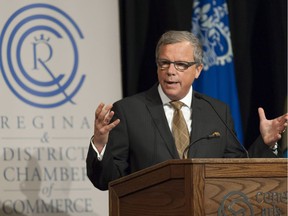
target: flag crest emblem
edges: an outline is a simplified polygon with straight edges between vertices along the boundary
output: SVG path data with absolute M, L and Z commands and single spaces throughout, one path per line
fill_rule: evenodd
M 198 79 L 193 82 L 193 89 L 220 100 L 229 105 L 234 120 L 237 136 L 241 143 L 243 143 L 242 127 L 236 80 L 234 72 L 233 52 L 229 24 L 228 9 L 226 0 L 194 0 L 192 20 L 192 31 L 199 39 L 203 48 L 203 71 Z
M 231 63 L 233 55 L 232 50 L 229 27 L 227 21 L 228 11 L 226 2 L 219 2 L 215 1 L 209 2 L 202 1 L 204 2 L 195 1 L 192 22 L 193 27 L 192 31 L 201 41 L 203 47 L 204 55 L 204 70 L 208 70 L 211 66 L 224 65 L 227 63 Z

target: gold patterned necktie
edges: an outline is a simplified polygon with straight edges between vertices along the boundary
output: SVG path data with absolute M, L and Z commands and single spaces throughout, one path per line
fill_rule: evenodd
M 182 113 L 181 108 L 184 104 L 180 101 L 171 101 L 170 103 L 174 109 L 174 111 L 172 123 L 172 134 L 173 134 L 177 150 L 180 158 L 182 158 L 184 149 L 189 145 L 190 138 L 189 133 L 186 122 Z

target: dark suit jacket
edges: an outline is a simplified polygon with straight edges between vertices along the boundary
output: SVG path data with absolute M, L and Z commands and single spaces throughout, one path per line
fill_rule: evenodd
M 139 170 L 170 159 L 179 159 L 172 134 L 168 125 L 161 100 L 157 88 L 157 84 L 147 91 L 121 100 L 112 105 L 115 113 L 114 118 L 120 118 L 120 124 L 110 132 L 109 139 L 102 161 L 98 161 L 96 151 L 90 146 L 87 157 L 87 174 L 94 186 L 101 190 L 107 190 L 109 182 L 118 178 Z M 209 101 L 230 129 L 230 132 L 208 102 L 198 97 L 195 97 L 195 91 L 192 100 L 192 124 L 191 143 L 195 142 L 191 147 L 189 153 L 189 158 L 224 158 L 247 157 L 247 154 L 240 143 L 232 136 L 231 131 L 234 127 L 231 115 L 227 105 L 215 99 L 202 95 L 205 99 Z M 219 132 L 221 137 L 208 139 L 204 138 L 214 132 Z M 257 146 L 268 149 L 259 138 Z M 260 156 L 263 152 L 256 147 L 252 150 Z

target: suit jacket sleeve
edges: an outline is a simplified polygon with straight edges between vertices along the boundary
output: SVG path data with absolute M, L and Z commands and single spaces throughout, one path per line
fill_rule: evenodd
M 116 113 L 111 121 L 113 121 L 118 118 L 120 119 L 121 123 L 115 128 L 110 132 L 109 137 L 108 144 L 107 142 L 105 153 L 101 161 L 98 161 L 97 154 L 90 143 L 90 145 L 87 156 L 86 161 L 87 175 L 88 177 L 95 187 L 101 190 L 107 190 L 109 182 L 116 179 L 129 174 L 128 165 L 129 155 L 129 144 L 128 137 L 126 129 L 126 123 L 120 107 L 117 103 L 113 105 L 113 111 Z
M 278 149 L 278 153 L 276 156 L 273 152 L 270 148 L 270 147 L 265 144 L 261 136 L 259 136 L 252 145 L 251 145 L 248 150 L 250 158 L 277 158 L 282 156 L 282 154 L 279 148 Z

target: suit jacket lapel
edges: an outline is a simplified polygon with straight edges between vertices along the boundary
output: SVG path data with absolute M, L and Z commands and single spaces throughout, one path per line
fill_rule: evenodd
M 165 142 L 166 145 L 173 159 L 174 158 L 179 158 L 174 141 L 174 139 L 170 130 L 164 111 L 162 102 L 158 92 L 157 86 L 159 85 L 155 84 L 151 89 L 147 91 L 146 97 L 147 101 L 146 106 L 147 104 L 147 108 L 151 115 L 157 129 L 160 135 Z
M 194 146 L 199 141 L 195 141 L 207 136 L 208 134 L 207 125 L 209 121 L 209 113 L 205 108 L 207 107 L 207 103 L 200 99 L 194 96 L 194 94 L 193 93 L 192 106 L 192 130 L 190 142 L 192 144 L 194 141 L 194 144 L 190 146 L 190 149 L 189 158 L 195 157 L 199 157 L 198 153 L 198 149 L 199 145 Z
M 200 120 L 204 117 L 201 115 L 202 111 L 201 113 L 202 108 L 200 102 L 199 104 L 199 99 L 194 96 L 194 94 L 193 93 L 192 106 L 192 122 L 191 129 L 192 127 L 192 132 L 190 135 L 190 143 L 194 142 L 196 140 L 200 137 L 202 133 L 201 132 L 203 129 L 203 121 Z

